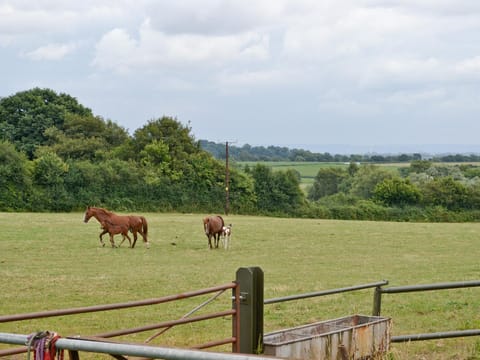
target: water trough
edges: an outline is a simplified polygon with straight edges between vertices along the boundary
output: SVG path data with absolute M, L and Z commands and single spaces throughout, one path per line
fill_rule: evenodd
M 368 359 L 375 358 L 388 351 L 390 343 L 391 319 L 377 316 L 352 315 L 336 319 L 319 322 L 273 332 L 264 336 L 264 354 L 287 359 L 302 359 L 306 360 L 313 359 L 329 360 L 346 359 Z

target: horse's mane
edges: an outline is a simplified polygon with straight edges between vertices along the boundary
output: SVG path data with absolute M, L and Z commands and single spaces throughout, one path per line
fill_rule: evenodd
M 100 212 L 104 212 L 103 213 L 109 216 L 114 215 L 114 213 L 104 208 L 95 207 L 91 207 L 93 208 Z

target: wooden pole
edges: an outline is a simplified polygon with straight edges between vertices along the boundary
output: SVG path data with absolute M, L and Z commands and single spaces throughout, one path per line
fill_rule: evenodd
M 227 140 L 226 145 L 226 166 L 225 185 L 226 194 L 225 211 L 225 215 L 228 215 L 229 213 L 229 145 Z

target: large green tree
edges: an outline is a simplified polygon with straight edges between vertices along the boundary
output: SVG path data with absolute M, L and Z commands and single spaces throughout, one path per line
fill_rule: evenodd
M 0 99 L 0 135 L 3 140 L 7 140 L 14 144 L 17 149 L 26 153 L 29 159 L 33 159 L 35 150 L 38 146 L 43 145 L 48 141 L 45 132 L 48 128 L 53 127 L 63 130 L 67 114 L 74 114 L 82 116 L 92 116 L 91 110 L 79 104 L 77 100 L 69 95 L 65 94 L 58 94 L 52 90 L 46 89 L 34 88 L 34 89 L 17 93 L 11 96 Z
M 66 114 L 63 130 L 52 126 L 44 131 L 44 135 L 46 139 L 45 145 L 41 146 L 42 150 L 47 149 L 54 152 L 63 159 L 69 159 L 99 161 L 109 157 L 116 148 L 120 148 L 129 143 L 130 138 L 125 129 L 110 121 L 105 122 L 102 118 L 91 116 L 82 116 L 75 114 Z
M 201 150 L 198 143 L 191 134 L 191 128 L 182 124 L 176 119 L 165 116 L 155 120 L 151 120 L 144 126 L 138 129 L 134 132 L 131 146 L 136 160 L 140 160 L 145 159 L 145 154 L 149 154 L 151 160 L 153 152 L 159 154 L 158 150 L 162 149 L 161 164 L 164 170 L 169 172 L 171 176 L 178 178 L 182 175 L 191 155 L 199 153 Z M 157 156 L 157 165 L 160 165 L 159 160 Z M 168 149 L 168 154 L 163 152 Z M 153 143 L 156 149 L 152 148 Z

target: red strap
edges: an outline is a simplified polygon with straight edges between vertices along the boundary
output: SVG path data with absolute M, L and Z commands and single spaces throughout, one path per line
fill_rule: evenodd
M 58 339 L 61 338 L 58 334 L 54 333 L 54 335 L 50 342 L 49 351 L 48 351 L 50 359 L 47 359 L 45 356 L 45 360 L 54 360 L 56 355 L 58 354 L 58 358 L 59 360 L 63 360 L 64 358 L 64 351 L 63 349 L 59 350 L 56 349 L 55 344 Z

